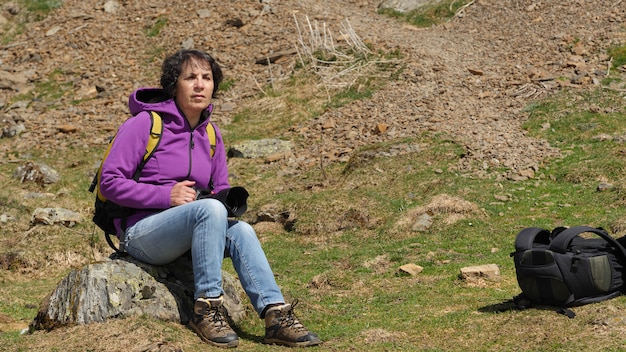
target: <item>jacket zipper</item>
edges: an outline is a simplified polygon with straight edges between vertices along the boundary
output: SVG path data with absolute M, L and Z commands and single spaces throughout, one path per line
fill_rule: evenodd
M 195 146 L 194 137 L 194 130 L 191 130 L 190 135 L 189 155 L 189 167 L 188 171 L 187 178 L 189 178 L 191 173 L 192 168 L 193 156 L 192 158 L 193 152 L 193 150 Z

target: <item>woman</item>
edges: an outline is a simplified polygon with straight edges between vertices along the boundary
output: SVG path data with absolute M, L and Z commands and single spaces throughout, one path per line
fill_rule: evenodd
M 238 345 L 238 337 L 221 314 L 223 298 L 221 268 L 224 257 L 230 257 L 241 282 L 256 311 L 266 324 L 265 343 L 292 346 L 310 346 L 320 344 L 321 340 L 300 323 L 293 312 L 293 305 L 286 304 L 261 246 L 252 227 L 245 222 L 229 220 L 225 206 L 216 199 L 196 199 L 196 189 L 211 188 L 214 193 L 229 188 L 226 154 L 221 135 L 216 127 L 217 143 L 214 156 L 210 156 L 211 147 L 206 129 L 213 107 L 211 103 L 217 92 L 223 76 L 219 65 L 209 54 L 195 50 L 180 50 L 163 61 L 160 83 L 163 89 L 145 88 L 136 90 L 129 98 L 129 108 L 133 118 L 127 120 L 120 128 L 102 168 L 100 188 L 102 194 L 111 201 L 137 210 L 125 220 L 125 228 L 117 221 L 118 235 L 126 252 L 135 258 L 153 265 L 167 264 L 189 251 L 191 252 L 195 287 L 193 313 L 189 325 L 204 342 L 221 347 L 234 347 Z M 159 113 L 163 121 L 163 132 L 159 146 L 142 169 L 137 180 L 134 174 L 144 154 L 151 125 L 150 110 Z

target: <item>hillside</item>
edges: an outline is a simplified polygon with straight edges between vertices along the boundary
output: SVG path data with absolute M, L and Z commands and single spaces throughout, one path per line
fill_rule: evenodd
M 319 29 L 319 33 L 332 33 L 334 45 L 344 45 L 351 34 L 359 37 L 372 51 L 384 56 L 393 56 L 401 73 L 368 97 L 335 108 L 328 107 L 304 120 L 299 116 L 288 128 L 250 133 L 294 142 L 292 156 L 272 160 L 272 167 L 291 177 L 273 181 L 289 183 L 302 175 L 302 184 L 292 188 L 307 192 L 319 185 L 305 175 L 320 166 L 347 162 L 359 148 L 418 136 L 426 132 L 447 137 L 463 148 L 462 155 L 447 167 L 450 171 L 470 178 L 521 181 L 533 178 L 545 160 L 562 154 L 545 140 L 532 137 L 521 126 L 528 118 L 528 105 L 565 89 L 572 91 L 572 99 L 582 100 L 576 95 L 601 86 L 613 61 L 606 49 L 626 43 L 626 10 L 621 0 L 580 0 L 551 2 L 528 0 L 476 0 L 446 24 L 420 29 L 378 13 L 379 0 L 314 1 L 282 0 L 233 0 L 228 2 L 177 0 L 167 2 L 145 0 L 108 2 L 92 0 L 65 0 L 45 18 L 29 22 L 0 52 L 0 127 L 4 132 L 24 125 L 16 137 L 5 132 L 0 139 L 0 165 L 6 171 L 35 155 L 71 155 L 84 149 L 85 154 L 99 155 L 117 126 L 128 117 L 127 99 L 133 88 L 157 85 L 161 58 L 183 46 L 203 49 L 213 54 L 221 64 L 229 87 L 219 95 L 213 119 L 225 130 L 243 116 L 275 111 L 297 104 L 307 105 L 308 89 L 324 93 L 324 84 L 308 84 L 292 101 L 272 91 L 274 86 L 286 85 L 300 64 L 297 50 L 306 27 Z M 30 347 L 36 350 L 62 349 L 67 338 L 74 349 L 85 350 L 98 346 L 104 351 L 126 350 L 160 338 L 158 323 L 146 322 L 136 325 L 105 325 L 113 330 L 102 332 L 98 326 L 73 327 L 44 337 L 38 336 Z M 91 260 L 69 251 L 50 255 L 44 245 L 27 258 L 18 278 L 7 270 L 0 279 L 45 291 L 33 282 L 45 281 L 64 257 L 64 270 Z M 69 180 L 50 202 L 69 207 L 73 202 L 65 195 L 82 192 L 92 166 L 59 157 L 53 165 L 58 170 L 78 169 L 81 190 Z M 47 233 L 43 230 L 32 231 L 27 220 L 0 222 L 3 245 L 23 248 L 28 241 Z M 14 200 L 0 200 L 0 215 L 30 212 L 37 200 L 22 200 L 31 187 L 26 184 Z M 2 15 L 10 21 L 24 12 L 16 3 L 2 1 Z M 25 328 L 24 324 L 0 313 L 0 332 Z M 105 343 L 134 328 L 139 331 L 120 346 L 110 346 Z M 74 210 L 88 217 L 91 203 L 79 202 Z M 257 181 L 265 176 L 242 171 L 242 179 Z M 604 111 L 606 107 L 582 103 L 584 111 Z M 609 89 L 620 91 L 626 88 L 617 79 Z M 8 183 L 12 177 L 8 172 L 0 174 L 1 181 Z M 5 270 L 11 257 L 5 255 L 0 262 Z M 340 221 L 321 214 L 320 222 Z M 245 139 L 234 132 L 229 130 L 230 136 Z M 47 260 L 51 262 L 46 268 L 38 266 Z M 263 190 L 271 194 L 285 189 Z M 95 253 L 95 260 L 107 253 Z
M 305 132 L 295 137 L 291 131 L 279 131 L 284 138 L 299 137 L 302 145 L 295 154 L 306 159 L 317 154 L 315 139 L 322 133 L 326 142 L 328 157 L 334 159 L 333 151 L 345 151 L 365 144 L 412 135 L 425 130 L 449 133 L 466 145 L 467 155 L 457 167 L 464 172 L 482 173 L 490 166 L 506 166 L 508 177 L 524 177 L 529 169 L 535 169 L 542 159 L 555 153 L 543 142 L 526 137 L 519 127 L 525 117 L 523 109 L 530 101 L 565 87 L 586 88 L 598 83 L 606 74 L 610 60 L 604 49 L 625 39 L 621 21 L 625 11 L 611 1 L 587 1 L 561 2 L 549 5 L 531 1 L 498 2 L 476 1 L 459 16 L 443 26 L 419 29 L 376 14 L 378 1 L 315 2 L 285 1 L 263 4 L 253 1 L 233 1 L 229 9 L 213 1 L 199 7 L 192 2 L 176 1 L 166 5 L 141 1 L 122 3 L 116 10 L 105 11 L 100 1 L 64 1 L 63 6 L 41 21 L 33 23 L 11 44 L 5 46 L 2 55 L 2 70 L 28 77 L 28 82 L 17 91 L 9 88 L 2 91 L 5 104 L 40 82 L 53 80 L 73 88 L 54 101 L 12 105 L 5 108 L 5 117 L 25 121 L 28 137 L 1 144 L 2 151 L 27 150 L 35 146 L 57 147 L 72 143 L 98 144 L 127 117 L 126 101 L 130 91 L 137 86 L 155 85 L 160 61 L 152 59 L 179 48 L 185 43 L 213 52 L 224 67 L 226 76 L 238 82 L 216 103 L 227 108 L 218 110 L 217 121 L 228 122 L 239 110 L 255 106 L 254 99 L 263 92 L 258 88 L 272 80 L 280 81 L 292 73 L 298 57 L 290 54 L 270 67 L 254 62 L 277 52 L 293 50 L 298 41 L 296 22 L 310 21 L 327 28 L 339 38 L 346 19 L 362 40 L 381 51 L 400 50 L 406 67 L 401 77 L 368 99 L 328 112 L 309 122 Z M 158 35 L 149 38 L 145 33 L 163 18 L 168 20 Z M 370 130 L 379 122 L 390 126 L 387 133 L 375 136 Z M 334 120 L 334 128 L 321 131 L 326 120 Z M 344 137 L 351 128 L 361 132 L 348 139 Z M 59 134 L 65 128 L 79 133 Z

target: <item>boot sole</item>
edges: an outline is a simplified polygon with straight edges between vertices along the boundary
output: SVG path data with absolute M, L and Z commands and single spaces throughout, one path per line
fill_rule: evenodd
M 197 336 L 204 342 L 213 346 L 223 348 L 234 348 L 238 346 L 239 339 L 235 340 L 225 343 L 221 343 L 210 340 L 203 336 L 197 328 L 194 323 L 190 321 L 188 325 L 189 328 L 196 333 Z
M 280 345 L 292 347 L 305 347 L 318 345 L 322 343 L 322 341 L 320 340 L 309 341 L 299 342 L 292 342 L 276 339 L 266 339 L 262 342 L 265 344 L 273 345 Z

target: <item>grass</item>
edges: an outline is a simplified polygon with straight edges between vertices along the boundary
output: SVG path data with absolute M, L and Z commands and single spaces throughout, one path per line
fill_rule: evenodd
M 398 19 L 418 27 L 424 28 L 443 23 L 447 21 L 465 8 L 465 6 L 471 3 L 470 1 L 446 0 L 441 1 L 433 1 L 432 4 L 426 4 L 416 9 L 405 12 L 400 12 L 390 8 L 386 8 L 379 10 L 379 13 L 390 17 Z
M 616 47 L 609 48 L 608 52 L 611 57 L 613 58 L 612 65 L 613 68 L 618 68 L 626 64 L 626 46 L 614 46 Z
M 287 298 L 301 298 L 300 317 L 327 342 L 319 350 L 364 349 L 375 351 L 396 350 L 517 350 L 521 341 L 535 341 L 546 351 L 567 350 L 570 345 L 585 349 L 618 350 L 624 341 L 622 326 L 602 323 L 603 319 L 617 317 L 625 302 L 621 298 L 576 309 L 577 317 L 571 320 L 550 311 L 536 310 L 521 311 L 507 310 L 506 302 L 519 292 L 510 253 L 516 232 L 527 226 L 553 227 L 563 225 L 589 224 L 606 227 L 617 235 L 624 234 L 623 145 L 615 140 L 598 140 L 594 137 L 604 133 L 617 137 L 625 134 L 625 118 L 618 93 L 602 89 L 588 94 L 566 92 L 528 107 L 527 133 L 546 139 L 565 152 L 561 159 L 547 160 L 534 179 L 516 182 L 473 178 L 448 170 L 461 156 L 462 148 L 447 136 L 428 134 L 363 148 L 349 162 L 326 165 L 327 182 L 313 191 L 306 186 L 321 180 L 320 170 L 313 169 L 305 175 L 277 176 L 279 170 L 255 160 L 236 160 L 230 169 L 242 177 L 254 196 L 253 208 L 271 202 L 296 212 L 298 221 L 291 232 L 262 233 L 262 242 Z M 0 173 L 7 185 L 0 190 L 0 214 L 10 214 L 12 232 L 2 231 L 3 259 L 19 263 L 2 271 L 0 291 L 5 298 L 0 305 L 0 314 L 23 326 L 31 320 L 40 301 L 71 268 L 78 268 L 95 258 L 93 252 L 107 253 L 103 239 L 97 237 L 96 249 L 90 248 L 88 239 L 93 228 L 87 220 L 70 229 L 54 226 L 29 228 L 28 220 L 31 210 L 45 202 L 76 210 L 87 217 L 92 199 L 86 188 L 100 151 L 67 148 L 62 159 L 53 151 L 32 154 L 32 159 L 46 162 L 61 172 L 64 181 L 42 188 L 32 185 L 21 185 L 10 177 L 16 165 L 0 164 Z M 206 348 L 188 331 L 179 325 L 134 318 L 99 326 L 114 335 L 125 329 L 137 329 L 144 337 L 180 344 L 189 352 Z M 88 333 L 93 326 L 20 336 L 13 330 L 3 332 L 0 339 L 10 350 L 47 350 L 47 341 Z M 461 267 L 490 263 L 500 266 L 502 279 L 495 282 L 467 282 L 457 278 Z M 258 344 L 263 326 L 252 316 L 240 328 L 251 336 L 241 342 L 244 349 L 262 351 L 272 348 Z M 420 209 L 431 209 L 434 222 L 429 232 L 412 231 L 412 220 Z M 10 196 L 22 188 L 53 194 L 48 200 L 18 198 Z M 396 145 L 419 143 L 420 149 L 405 155 L 381 156 Z M 417 276 L 399 275 L 397 267 L 409 263 L 419 264 L 425 270 Z M 601 329 L 602 334 L 577 333 L 562 339 L 559 331 L 587 331 Z M 443 193 L 456 201 L 446 206 L 432 204 Z M 615 184 L 609 192 L 597 192 L 596 187 L 601 180 Z M 607 112 L 589 112 L 588 106 L 593 103 L 603 106 Z M 266 128 L 250 131 L 260 137 L 271 137 Z M 95 342 L 80 342 L 86 349 L 101 350 Z M 270 120 L 275 111 L 262 112 L 259 121 Z M 458 210 L 455 206 L 463 201 L 476 206 Z M 16 240 L 12 234 L 28 234 L 25 241 Z M 279 183 L 292 186 L 276 193 Z M 227 129 L 238 130 L 242 121 Z
M 167 24 L 168 22 L 168 18 L 164 16 L 158 16 L 155 21 L 155 22 L 150 25 L 150 26 L 146 28 L 146 35 L 149 37 L 154 37 L 158 36 Z
M 56 0 L 17 0 L 13 6 L 17 5 L 18 8 L 23 8 L 24 10 L 18 12 L 11 20 L 6 22 L 0 36 L 0 42 L 5 45 L 13 42 L 16 35 L 23 33 L 26 24 L 30 22 L 39 21 L 47 17 L 50 12 L 61 6 L 62 1 Z M 9 3 L 8 1 L 0 1 L 2 5 Z
M 296 220 L 292 229 L 260 232 L 261 241 L 287 299 L 301 299 L 297 309 L 303 322 L 326 341 L 318 350 L 421 351 L 506 351 L 621 350 L 625 342 L 622 315 L 626 302 L 624 297 L 575 309 L 577 317 L 571 320 L 546 309 L 512 310 L 508 300 L 519 293 L 511 253 L 516 234 L 526 226 L 550 227 L 588 224 L 605 227 L 617 237 L 626 233 L 626 214 L 624 186 L 626 120 L 622 92 L 599 89 L 589 92 L 565 91 L 527 106 L 528 118 L 523 127 L 531 135 L 548 141 L 563 152 L 561 157 L 545 161 L 532 179 L 518 181 L 477 178 L 456 172 L 453 167 L 463 155 L 463 147 L 451 136 L 427 133 L 412 138 L 371 145 L 356 150 L 349 161 L 333 163 L 288 175 L 278 165 L 252 159 L 230 159 L 230 169 L 253 195 L 247 220 L 267 203 L 291 213 Z M 86 191 L 104 148 L 68 146 L 15 152 L 10 162 L 0 162 L 0 215 L 7 216 L 0 228 L 0 345 L 10 351 L 113 351 L 144 346 L 151 341 L 163 341 L 183 347 L 186 352 L 212 350 L 183 326 L 139 317 L 19 335 L 35 315 L 40 302 L 69 271 L 106 257 L 110 250 L 89 220 L 94 195 Z M 302 43 L 302 66 L 289 80 L 268 85 L 230 125 L 221 128 L 230 143 L 253 138 L 275 138 L 277 132 L 357 99 L 365 99 L 401 69 L 397 54 L 372 53 L 366 46 L 353 60 L 328 60 L 330 52 L 339 51 L 335 57 L 356 51 L 327 48 L 325 54 Z M 61 182 L 43 186 L 20 182 L 12 176 L 21 160 L 38 160 L 61 172 Z M 30 216 L 37 207 L 62 207 L 79 212 L 85 218 L 74 227 L 31 225 Z M 270 351 L 278 348 L 259 344 L 264 329 L 260 320 L 252 316 L 241 324 L 241 350 Z M 498 281 L 459 279 L 460 268 L 489 263 L 497 264 L 502 274 Z M 377 67 L 387 78 L 360 81 L 348 78 L 338 87 L 328 86 L 326 76 L 346 71 L 346 67 L 362 72 Z M 414 228 L 415 219 L 426 212 L 434 219 L 427 232 Z M 402 275 L 397 268 L 410 262 L 425 268 L 416 276 Z M 38 87 L 38 95 L 54 100 L 52 93 L 63 86 Z M 418 146 L 402 154 L 385 154 L 399 146 Z M 595 189 L 601 181 L 614 185 L 602 193 Z M 12 142 L 0 139 L 0 145 Z

